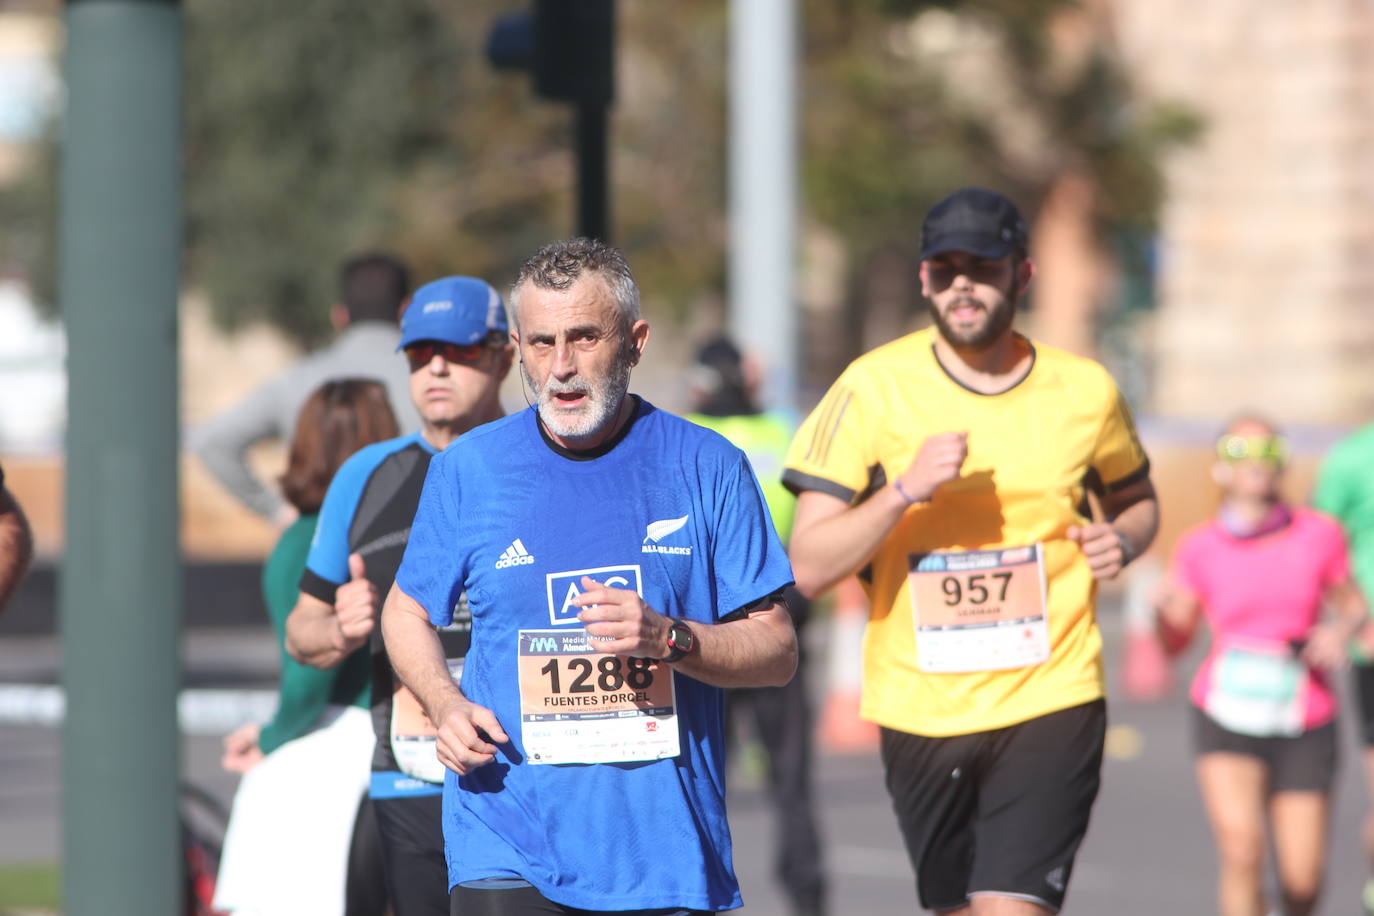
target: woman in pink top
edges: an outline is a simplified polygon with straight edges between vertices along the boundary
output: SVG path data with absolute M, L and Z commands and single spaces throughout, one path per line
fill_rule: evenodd
M 1168 584 L 1157 608 L 1161 635 L 1171 654 L 1185 649 L 1203 616 L 1211 629 L 1212 645 L 1192 684 L 1196 771 L 1203 800 L 1219 851 L 1218 910 L 1223 916 L 1263 916 L 1266 912 L 1262 881 L 1267 829 L 1272 832 L 1284 915 L 1303 916 L 1314 911 L 1323 880 L 1328 802 L 1336 760 L 1336 702 L 1326 673 L 1345 665 L 1347 645 L 1366 620 L 1365 603 L 1352 582 L 1342 531 L 1336 522 L 1312 510 L 1287 506 L 1279 493 L 1286 448 L 1273 425 L 1246 416 L 1232 423 L 1220 440 L 1213 475 L 1223 496 L 1216 517 L 1186 533 L 1176 548 Z M 1323 621 L 1323 608 L 1334 609 L 1336 619 Z

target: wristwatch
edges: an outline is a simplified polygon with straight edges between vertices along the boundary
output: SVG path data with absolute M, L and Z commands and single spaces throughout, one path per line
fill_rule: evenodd
M 669 629 L 667 638 L 668 654 L 661 660 L 670 663 L 678 661 L 696 650 L 696 641 L 694 632 L 682 620 L 673 620 Z

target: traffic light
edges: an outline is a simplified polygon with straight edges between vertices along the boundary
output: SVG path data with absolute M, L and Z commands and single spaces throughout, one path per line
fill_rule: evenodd
M 615 0 L 534 0 L 532 11 L 508 14 L 497 20 L 488 37 L 487 56 L 495 68 L 531 71 L 536 93 L 545 98 L 574 105 L 577 131 L 579 234 L 608 241 L 607 111 L 614 97 Z
M 495 68 L 528 70 L 533 74 L 535 92 L 548 99 L 573 103 L 610 105 L 614 96 L 614 0 L 535 0 L 532 11 L 505 15 L 494 24 L 488 40 L 487 55 Z

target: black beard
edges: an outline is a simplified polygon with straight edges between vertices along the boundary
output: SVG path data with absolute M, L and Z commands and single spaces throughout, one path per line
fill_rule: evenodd
M 987 350 L 1009 329 L 1014 319 L 1016 304 L 1010 296 L 1003 300 L 1001 305 L 988 312 L 988 319 L 981 330 L 970 334 L 962 334 L 951 327 L 944 316 L 931 300 L 926 300 L 929 312 L 941 335 L 951 346 L 979 351 Z M 970 298 L 964 298 L 950 303 L 951 309 L 962 302 L 977 301 Z

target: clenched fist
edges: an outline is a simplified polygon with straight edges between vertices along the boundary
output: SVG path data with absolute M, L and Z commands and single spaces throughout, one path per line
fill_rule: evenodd
M 968 455 L 967 432 L 959 431 L 933 435 L 923 441 L 915 457 L 907 468 L 895 481 L 898 490 L 908 502 L 919 503 L 931 500 L 939 486 L 960 476 L 962 465 Z

